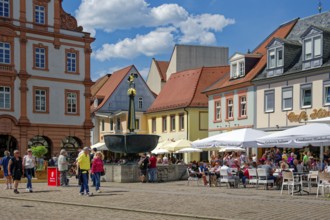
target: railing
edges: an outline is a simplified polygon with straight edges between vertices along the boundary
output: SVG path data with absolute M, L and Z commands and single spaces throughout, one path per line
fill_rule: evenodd
M 14 68 L 14 66 L 12 65 L 0 64 L 0 72 L 13 72 Z

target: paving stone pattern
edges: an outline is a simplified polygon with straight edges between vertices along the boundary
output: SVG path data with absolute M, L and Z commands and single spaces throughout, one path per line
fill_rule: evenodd
M 94 218 L 97 212 L 97 219 L 144 219 L 152 217 L 153 220 L 162 219 L 205 219 L 209 218 L 220 219 L 328 219 L 330 200 L 328 197 L 315 198 L 316 186 L 311 195 L 302 195 L 289 196 L 285 190 L 282 197 L 280 191 L 275 189 L 265 190 L 261 187 L 257 190 L 252 186 L 248 188 L 230 189 L 223 187 L 211 187 L 198 186 L 194 183 L 187 187 L 187 181 L 148 184 L 134 183 L 101 183 L 102 193 L 95 193 L 95 188 L 90 189 L 95 195 L 91 197 L 79 195 L 79 189 L 72 177 L 70 187 L 49 187 L 44 183 L 34 183 L 34 193 L 25 192 L 24 188 L 25 184 L 20 185 L 20 194 L 16 195 L 10 190 L 0 189 L 0 206 L 1 214 L 6 213 L 14 219 L 43 219 L 47 217 L 54 219 L 85 219 Z

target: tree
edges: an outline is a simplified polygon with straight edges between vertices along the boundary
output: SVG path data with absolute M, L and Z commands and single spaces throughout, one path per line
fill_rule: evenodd
M 31 148 L 33 156 L 35 156 L 37 159 L 37 169 L 39 170 L 43 170 L 44 166 L 43 161 L 43 157 L 46 153 L 47 155 L 48 149 L 44 146 L 35 146 L 31 147 Z

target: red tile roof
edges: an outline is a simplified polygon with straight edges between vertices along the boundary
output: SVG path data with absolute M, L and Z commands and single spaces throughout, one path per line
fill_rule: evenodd
M 166 82 L 167 78 L 166 74 L 169 64 L 169 62 L 167 61 L 160 61 L 154 60 L 159 73 L 160 73 L 161 80 L 165 82 Z
M 261 54 L 262 56 L 257 64 L 247 73 L 245 77 L 233 80 L 230 79 L 230 75 L 226 75 L 226 78 L 222 79 L 215 83 L 206 90 L 204 91 L 207 93 L 211 93 L 220 92 L 224 91 L 231 90 L 233 86 L 239 86 L 240 84 L 244 85 L 248 84 L 266 67 L 267 61 L 267 49 L 266 47 L 272 39 L 276 37 L 281 38 L 285 38 L 290 32 L 298 20 L 299 19 L 295 19 L 285 24 L 284 24 L 279 27 L 271 34 L 254 50 L 252 54 Z
M 101 77 L 98 79 L 96 81 L 91 88 L 91 91 L 92 97 L 96 95 L 97 92 L 101 89 L 104 84 L 108 79 L 111 75 L 112 74 L 108 74 L 104 75 L 103 77 Z
M 154 102 L 148 110 L 149 113 L 181 108 L 188 107 L 208 107 L 208 100 L 207 96 L 201 93 L 204 90 L 214 82 L 218 80 L 226 75 L 229 75 L 229 66 L 221 66 L 219 67 L 203 67 L 195 69 L 187 70 L 172 74 L 158 96 Z
M 96 111 L 101 108 L 113 93 L 121 82 L 122 82 L 127 74 L 133 67 L 133 65 L 132 65 L 119 70 L 114 72 L 108 79 L 104 84 L 100 90 L 99 90 L 95 96 L 97 98 L 103 98 L 103 101 L 99 104 L 97 108 L 93 109 L 93 111 Z

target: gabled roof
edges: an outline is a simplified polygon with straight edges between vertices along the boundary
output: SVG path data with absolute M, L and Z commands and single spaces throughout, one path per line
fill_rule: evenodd
M 95 96 L 97 97 L 95 98 L 103 98 L 103 100 L 98 106 L 98 107 L 93 110 L 94 112 L 101 108 L 111 96 L 116 89 L 119 85 L 125 78 L 125 77 L 134 65 L 132 65 L 119 70 L 114 72 L 103 85 L 101 89 L 99 90 Z
M 155 63 L 159 73 L 162 81 L 166 82 L 167 77 L 166 74 L 169 64 L 169 62 L 167 61 L 159 61 L 155 59 L 154 60 Z
M 203 67 L 195 69 L 187 70 L 172 74 L 165 85 L 160 93 L 154 102 L 148 110 L 148 113 L 157 112 L 181 108 L 190 107 L 208 107 L 208 97 L 201 92 L 215 81 L 221 78 L 225 75 L 229 75 L 229 66 L 220 66 L 218 67 Z
M 252 53 L 253 54 L 262 56 L 259 61 L 244 77 L 233 80 L 230 79 L 230 75 L 226 75 L 226 78 L 222 79 L 215 83 L 206 90 L 205 91 L 206 93 L 209 92 L 216 90 L 226 90 L 232 86 L 236 86 L 239 84 L 243 84 L 251 82 L 266 66 L 267 62 L 267 50 L 266 46 L 269 44 L 272 39 L 276 37 L 281 38 L 285 38 L 290 32 L 298 20 L 299 19 L 295 19 L 285 24 L 284 24 L 279 27 L 262 42 Z
M 282 38 L 276 37 L 277 38 L 273 38 L 271 42 L 270 40 L 270 43 L 265 47 L 269 48 L 274 42 L 274 41 L 278 41 L 283 44 L 288 45 L 301 47 L 302 46 L 300 42 L 295 40 L 290 40 Z
M 93 85 L 91 88 L 91 92 L 93 98 L 102 87 L 106 81 L 107 81 L 110 76 L 111 78 L 111 74 L 107 74 L 102 77 L 98 79 L 97 80 Z

